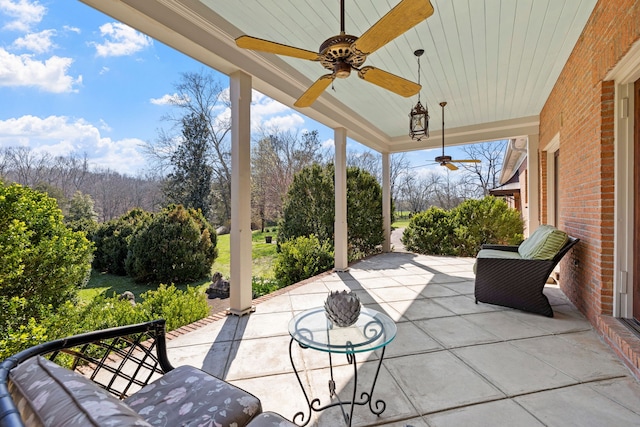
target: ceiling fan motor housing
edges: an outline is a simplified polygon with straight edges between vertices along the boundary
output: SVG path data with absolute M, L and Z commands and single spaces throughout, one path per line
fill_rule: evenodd
M 345 78 L 349 76 L 352 67 L 359 67 L 366 61 L 366 56 L 356 53 L 351 49 L 351 45 L 359 38 L 352 35 L 342 34 L 330 38 L 323 42 L 319 49 L 320 61 L 323 67 L 334 72 L 337 78 Z
M 438 156 L 435 158 L 435 162 L 440 163 L 452 162 L 450 161 L 452 160 L 451 156 Z

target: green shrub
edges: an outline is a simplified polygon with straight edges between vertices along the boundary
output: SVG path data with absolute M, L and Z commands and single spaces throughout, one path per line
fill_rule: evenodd
M 209 276 L 212 265 L 217 255 L 216 242 L 217 237 L 214 229 L 206 220 L 199 211 L 192 209 L 186 209 L 180 205 L 173 205 L 159 213 L 155 214 L 150 222 L 132 236 L 125 265 L 127 273 L 138 282 L 159 282 L 190 283 Z
M 38 321 L 33 318 L 26 319 L 20 325 L 8 327 L 0 338 L 0 360 L 27 348 L 40 343 L 81 333 L 137 323 L 163 318 L 167 320 L 167 330 L 173 330 L 206 317 L 209 313 L 209 307 L 204 294 L 195 287 L 188 287 L 184 292 L 173 286 L 160 285 L 157 290 L 150 290 L 141 295 L 142 302 L 134 306 L 129 301 L 121 300 L 116 296 L 97 295 L 89 304 L 79 306 L 71 302 L 67 302 L 58 307 L 57 311 L 44 316 Z M 25 300 L 15 297 L 7 304 L 0 307 L 13 315 L 20 316 Z
M 283 287 L 279 281 L 275 279 L 271 279 L 260 277 L 252 276 L 252 294 L 253 298 L 257 298 L 261 296 L 269 294 Z
M 308 237 L 302 236 L 282 243 L 280 247 L 280 252 L 276 259 L 274 269 L 274 274 L 277 280 L 285 286 L 295 283 L 332 268 L 334 261 L 333 249 L 328 241 L 321 242 L 314 234 Z
M 406 248 L 414 252 L 428 254 L 466 256 L 475 257 L 482 244 L 519 244 L 523 238 L 523 223 L 517 210 L 510 208 L 503 200 L 489 196 L 479 200 L 468 200 L 449 211 L 434 207 L 430 207 L 427 211 L 414 215 L 403 233 L 402 241 Z
M 462 203 L 452 210 L 452 220 L 456 227 L 455 230 L 457 255 L 475 257 L 483 244 L 519 244 L 523 239 L 523 222 L 518 211 L 509 207 L 505 201 L 492 196 L 489 196 L 479 200 L 471 199 Z
M 4 320 L 0 328 L 0 360 L 3 360 L 9 356 L 31 346 L 47 341 L 48 333 L 47 327 L 33 317 L 25 317 L 25 309 L 27 306 L 27 299 L 19 297 L 13 297 L 11 298 L 0 298 L 0 310 L 2 310 Z
M 64 224 L 62 214 L 55 199 L 51 198 L 44 194 L 16 184 L 8 186 L 0 181 L 0 273 L 1 305 L 6 306 L 13 297 L 26 298 L 21 318 L 39 320 L 44 313 L 54 310 L 65 301 L 75 299 L 78 289 L 86 284 L 90 271 L 93 246 L 86 238 L 84 232 L 74 232 Z M 8 324 L 7 312 L 0 313 L 0 324 Z M 9 319 L 16 329 L 19 323 Z
M 437 207 L 431 207 L 427 211 L 419 213 L 413 216 L 403 233 L 402 242 L 409 251 L 426 254 L 455 255 L 455 250 L 454 227 L 451 220 L 449 212 Z
M 286 197 L 283 208 L 283 218 L 278 228 L 277 241 L 281 243 L 297 237 L 314 235 L 322 242 L 327 241 L 333 247 L 335 214 L 334 175 L 334 167 L 330 164 L 323 167 L 317 164 L 305 168 L 295 175 Z M 351 167 L 347 169 L 347 223 L 350 261 L 375 252 L 384 240 L 382 221 L 382 190 L 376 179 L 369 173 L 359 168 Z
M 180 291 L 173 285 L 168 286 L 161 283 L 157 290 L 151 290 L 144 293 L 140 296 L 143 300 L 139 306 L 146 313 L 148 320 L 159 318 L 164 318 L 167 322 L 167 329 L 172 330 L 184 325 L 192 323 L 207 316 L 210 309 L 203 292 L 199 291 L 197 287 L 190 287 L 189 285 L 185 291 Z
M 141 209 L 135 208 L 119 218 L 101 224 L 91 236 L 96 248 L 93 265 L 95 269 L 100 271 L 118 275 L 126 275 L 125 263 L 132 235 L 146 224 L 150 222 L 152 214 Z

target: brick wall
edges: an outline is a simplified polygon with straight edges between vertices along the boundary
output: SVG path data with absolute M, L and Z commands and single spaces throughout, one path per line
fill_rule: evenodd
M 606 75 L 640 37 L 640 0 L 599 0 L 540 115 L 540 146 L 544 147 L 556 134 L 560 133 L 560 201 L 559 226 L 582 241 L 561 264 L 561 283 L 566 294 L 594 325 L 600 314 L 612 315 L 613 293 L 614 179 L 614 82 L 603 81 Z M 547 185 L 546 168 L 542 168 L 541 185 Z M 545 198 L 541 204 L 543 222 L 547 216 Z M 546 156 L 543 154 L 540 165 L 544 165 Z

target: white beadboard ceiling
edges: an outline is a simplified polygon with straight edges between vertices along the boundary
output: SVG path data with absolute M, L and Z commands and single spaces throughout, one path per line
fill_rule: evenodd
M 595 5 L 595 0 L 431 0 L 435 12 L 431 17 L 369 56 L 365 63 L 417 82 L 417 61 L 413 51 L 422 48 L 426 52 L 421 58 L 421 99 L 430 112 L 431 139 L 416 143 L 408 138 L 408 114 L 418 97 L 404 98 L 359 79 L 354 72 L 348 79 L 339 79 L 310 107 L 299 111 L 331 127 L 346 127 L 350 137 L 383 153 L 433 147 L 440 144 L 441 114 L 439 102 L 448 101 L 445 113 L 445 133 L 447 145 L 516 137 L 537 132 L 539 114 Z M 339 33 L 340 0 L 80 0 L 226 74 L 243 71 L 252 75 L 255 88 L 293 108 L 293 102 L 316 79 L 327 72 L 319 63 L 241 49 L 235 47 L 234 38 L 244 34 L 316 51 L 324 40 Z M 400 1 L 396 0 L 345 0 L 345 31 L 358 37 Z

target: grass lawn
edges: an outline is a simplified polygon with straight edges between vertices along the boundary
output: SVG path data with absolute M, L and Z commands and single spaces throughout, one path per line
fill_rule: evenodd
M 153 286 L 135 283 L 129 276 L 120 276 L 98 272 L 93 270 L 88 285 L 78 293 L 82 301 L 88 302 L 100 293 L 106 292 L 109 297 L 114 293 L 118 295 L 127 290 L 133 292 L 138 299 L 141 293 L 156 288 Z M 265 244 L 265 236 L 270 235 L 275 237 L 275 233 L 262 233 L 258 231 L 253 233 L 252 240 L 253 265 L 252 272 L 253 277 L 273 278 L 273 263 L 276 253 L 276 243 Z M 230 234 L 218 236 L 217 242 L 218 256 L 213 265 L 212 272 L 219 271 L 227 279 L 230 274 Z M 190 286 L 200 286 L 205 289 L 211 281 L 208 279 L 190 284 Z M 178 285 L 178 289 L 186 289 L 186 285 Z
M 133 292 L 137 300 L 141 300 L 139 295 L 149 290 L 155 290 L 157 286 L 136 283 L 133 279 L 127 276 L 121 276 L 104 273 L 92 270 L 90 279 L 86 287 L 79 291 L 79 297 L 81 301 L 88 302 L 101 293 L 106 292 L 106 296 L 119 295 L 125 291 L 129 291 Z M 177 289 L 185 290 L 187 286 L 200 286 L 206 288 L 211 281 L 207 280 L 203 280 L 187 285 L 176 285 Z
M 402 228 L 407 227 L 410 221 L 409 212 L 407 211 L 396 211 L 395 216 L 395 221 L 390 225 L 394 228 Z
M 275 258 L 277 246 L 274 239 L 271 244 L 265 243 L 265 236 L 269 235 L 275 238 L 275 233 L 255 231 L 252 234 L 252 257 L 253 261 L 252 276 L 273 279 L 273 262 Z M 219 235 L 217 240 L 218 256 L 214 262 L 212 270 L 220 272 L 227 279 L 230 275 L 230 234 Z

